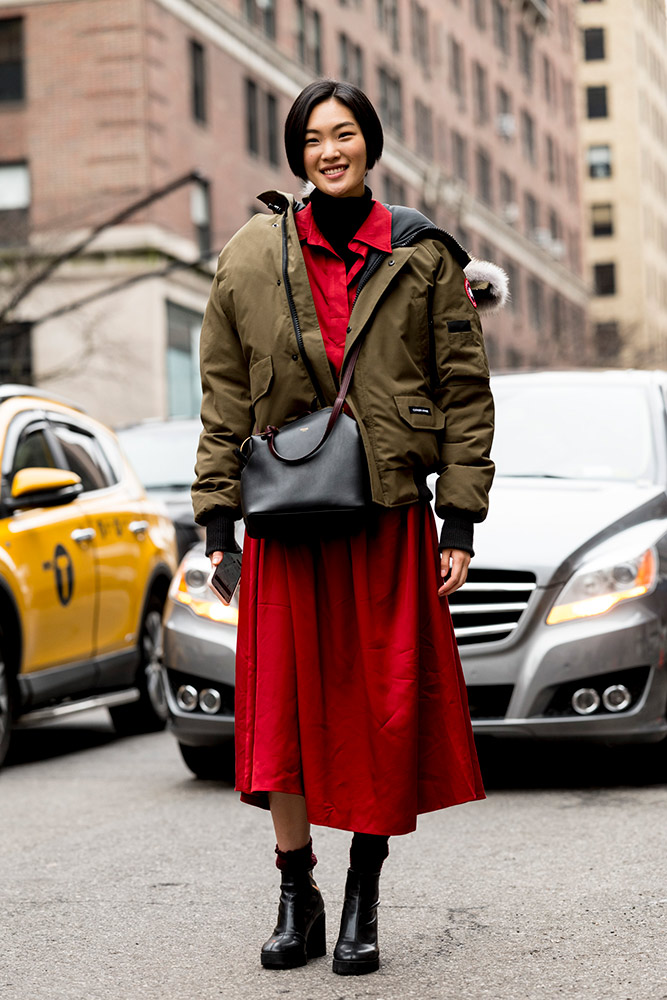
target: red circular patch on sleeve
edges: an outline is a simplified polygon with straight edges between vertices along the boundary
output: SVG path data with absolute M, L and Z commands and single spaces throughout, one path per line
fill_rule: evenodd
M 477 304 L 475 299 L 469 282 L 467 278 L 465 278 L 464 285 L 466 293 L 470 301 L 475 308 L 477 308 Z

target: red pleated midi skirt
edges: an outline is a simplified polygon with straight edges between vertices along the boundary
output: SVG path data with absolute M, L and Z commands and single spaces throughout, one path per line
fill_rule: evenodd
M 310 823 L 364 833 L 396 835 L 414 831 L 418 814 L 485 797 L 467 707 L 467 697 L 447 601 L 436 594 L 440 581 L 436 528 L 430 505 L 421 502 L 407 507 L 381 510 L 370 529 L 353 537 L 287 545 L 278 541 L 246 539 L 243 556 L 236 669 L 236 785 L 244 802 L 267 807 L 269 790 L 305 795 Z

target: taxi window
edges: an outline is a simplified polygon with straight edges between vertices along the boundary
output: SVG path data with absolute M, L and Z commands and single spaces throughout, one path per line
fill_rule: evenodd
M 11 479 L 20 470 L 28 468 L 56 468 L 57 464 L 49 446 L 43 428 L 28 428 L 22 433 L 14 455 L 11 471 Z
M 80 478 L 85 492 L 106 488 L 112 484 L 112 479 L 104 456 L 97 442 L 93 436 L 75 428 L 54 422 L 50 425 L 65 455 L 67 469 L 77 474 Z

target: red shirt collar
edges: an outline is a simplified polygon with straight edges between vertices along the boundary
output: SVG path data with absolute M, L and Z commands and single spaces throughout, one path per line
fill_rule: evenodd
M 352 247 L 356 241 L 384 252 L 392 252 L 391 235 L 392 217 L 390 211 L 379 202 L 374 201 L 370 213 L 350 243 Z M 320 232 L 313 217 L 311 204 L 309 204 L 303 209 L 295 213 L 295 219 L 300 242 L 331 249 L 330 245 Z

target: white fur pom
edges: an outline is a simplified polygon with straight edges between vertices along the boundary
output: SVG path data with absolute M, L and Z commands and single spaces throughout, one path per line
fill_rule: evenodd
M 480 312 L 489 313 L 502 308 L 508 301 L 510 296 L 509 281 L 508 275 L 501 267 L 494 263 L 473 258 L 465 268 L 464 272 L 472 287 Z

